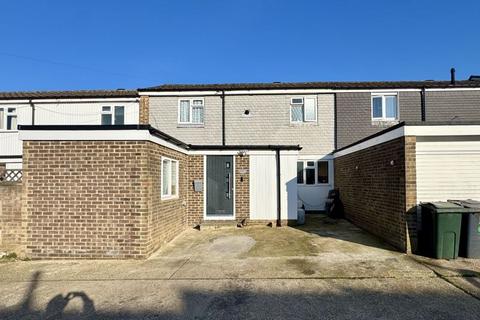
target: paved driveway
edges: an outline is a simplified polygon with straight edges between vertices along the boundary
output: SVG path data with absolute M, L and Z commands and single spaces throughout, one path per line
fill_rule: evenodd
M 311 216 L 306 226 L 299 228 L 283 228 L 249 227 L 241 229 L 222 229 L 187 230 L 146 261 L 26 261 L 0 264 L 0 319 L 60 318 L 91 319 L 95 318 L 162 319 L 304 319 L 308 318 L 339 319 L 477 319 L 480 312 L 480 262 L 475 260 L 437 261 L 398 253 L 382 242 L 343 220 L 337 221 L 321 216 Z

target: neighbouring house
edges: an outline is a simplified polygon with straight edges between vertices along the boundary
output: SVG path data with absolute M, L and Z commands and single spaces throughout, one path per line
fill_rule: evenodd
M 450 199 L 480 199 L 480 121 L 473 122 L 403 122 L 335 151 L 335 184 L 340 190 L 348 219 L 389 242 L 400 250 L 408 252 L 415 251 L 417 243 L 417 234 L 420 216 L 417 211 L 419 202 L 438 201 L 446 201 Z
M 431 152 L 450 155 L 452 161 L 469 149 L 462 141 L 473 141 L 476 124 L 480 119 L 480 82 L 474 76 L 469 80 L 455 81 L 453 74 L 450 81 L 260 83 L 252 84 L 165 85 L 135 90 L 28 93 L 0 93 L 0 119 L 7 130 L 0 131 L 0 138 L 10 134 L 11 151 L 0 149 L 6 182 L 0 183 L 1 207 L 6 214 L 0 215 L 0 246 L 21 244 L 27 256 L 34 258 L 139 258 L 146 257 L 185 228 L 205 224 L 295 224 L 298 202 L 308 211 L 323 211 L 329 189 L 339 188 L 348 219 L 388 241 L 404 252 L 415 246 L 415 209 L 419 201 L 439 200 L 441 193 L 434 188 L 448 178 L 436 171 L 420 170 L 419 163 L 431 169 L 431 163 L 422 163 L 425 156 L 417 151 L 431 143 L 444 149 Z M 459 187 L 454 196 L 479 198 L 477 185 L 460 172 L 454 174 Z M 11 109 L 15 109 L 20 131 L 16 130 Z M 461 129 L 464 133 L 461 137 L 453 132 Z M 470 170 L 480 170 L 474 164 Z M 429 191 L 433 197 L 423 197 Z

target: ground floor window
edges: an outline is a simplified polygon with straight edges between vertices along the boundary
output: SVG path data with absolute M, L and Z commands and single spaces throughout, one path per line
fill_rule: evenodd
M 317 160 L 319 161 L 311 160 L 303 160 L 297 162 L 297 184 L 313 185 L 318 184 L 329 184 L 329 162 L 325 160 Z
M 162 199 L 174 198 L 178 197 L 178 170 L 179 168 L 178 161 L 164 157 L 162 157 L 161 178 L 161 195 Z

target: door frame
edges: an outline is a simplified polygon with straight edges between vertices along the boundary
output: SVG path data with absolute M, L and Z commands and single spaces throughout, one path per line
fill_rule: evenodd
M 203 155 L 203 183 L 204 187 L 203 200 L 203 220 L 235 220 L 236 218 L 236 163 L 235 159 L 236 155 L 236 152 L 230 152 L 226 153 L 211 153 Z M 232 156 L 233 174 L 233 215 L 208 217 L 206 212 L 207 207 L 206 203 L 207 199 L 207 156 L 228 156 Z

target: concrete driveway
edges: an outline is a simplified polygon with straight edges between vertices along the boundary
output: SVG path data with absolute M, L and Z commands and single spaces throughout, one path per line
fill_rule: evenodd
M 68 318 L 81 319 L 145 319 L 304 319 L 309 318 L 332 319 L 478 319 L 480 311 L 479 260 L 439 261 L 398 253 L 386 244 L 343 220 L 336 221 L 322 216 L 309 216 L 306 226 L 295 228 L 276 228 L 258 227 L 187 230 L 146 261 L 20 261 L 0 264 L 0 319 Z

